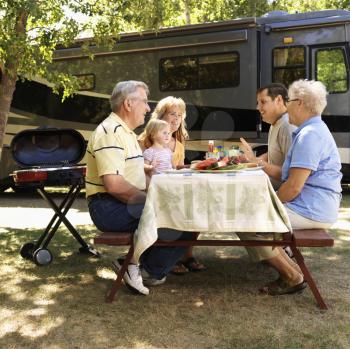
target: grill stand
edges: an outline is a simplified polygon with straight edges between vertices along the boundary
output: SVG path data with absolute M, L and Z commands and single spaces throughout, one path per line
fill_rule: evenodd
M 100 255 L 98 251 L 89 245 L 84 240 L 66 217 L 66 215 L 81 190 L 81 184 L 73 184 L 64 198 L 58 206 L 45 190 L 44 187 L 37 187 L 36 189 L 41 196 L 49 205 L 53 209 L 55 213 L 49 223 L 45 230 L 38 240 L 32 243 L 32 242 L 27 243 L 22 246 L 20 253 L 23 258 L 35 260 L 33 261 L 39 265 L 46 265 L 52 262 L 52 254 L 47 248 L 62 221 L 67 228 L 80 245 L 79 252 L 82 253 L 91 255 L 98 258 Z

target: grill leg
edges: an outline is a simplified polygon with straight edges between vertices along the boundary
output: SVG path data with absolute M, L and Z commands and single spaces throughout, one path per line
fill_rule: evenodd
M 57 208 L 58 209 L 54 209 L 55 213 L 48 224 L 44 232 L 37 241 L 34 250 L 40 247 L 42 247 L 46 248 L 53 237 L 58 228 L 61 223 L 61 219 L 60 221 L 59 216 L 56 211 L 62 212 L 67 203 L 68 200 L 72 194 L 74 187 L 71 187 L 69 191 L 62 202 L 61 203 Z M 51 206 L 50 203 L 47 198 L 48 194 L 44 189 L 39 187 L 37 190 L 38 192 L 45 201 Z M 54 222 L 56 224 L 53 226 Z
M 50 222 L 44 233 L 40 239 L 43 247 L 47 247 L 61 223 L 63 222 L 67 228 L 74 237 L 81 245 L 80 252 L 88 253 L 97 257 L 100 255 L 98 251 L 88 245 L 69 221 L 66 217 L 66 215 L 79 193 L 81 189 L 80 185 L 73 185 L 60 205 L 58 206 L 44 189 L 45 188 L 38 188 L 38 192 L 54 211 L 55 213 Z M 55 220 L 56 222 L 54 225 Z

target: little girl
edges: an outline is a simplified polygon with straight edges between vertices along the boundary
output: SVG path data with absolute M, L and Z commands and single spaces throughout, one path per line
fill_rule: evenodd
M 145 165 L 146 170 L 149 166 L 153 166 L 153 173 L 159 173 L 173 168 L 172 163 L 172 152 L 167 146 L 170 141 L 171 137 L 170 128 L 169 124 L 165 121 L 157 119 L 154 119 L 149 121 L 145 129 L 145 134 L 144 145 L 146 149 L 143 154 Z

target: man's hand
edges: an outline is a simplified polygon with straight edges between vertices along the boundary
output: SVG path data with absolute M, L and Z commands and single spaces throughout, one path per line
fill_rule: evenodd
M 248 161 L 251 162 L 258 163 L 258 159 L 259 160 L 255 155 L 254 150 L 253 152 L 252 148 L 248 142 L 246 142 L 244 138 L 240 138 L 241 144 L 242 142 L 241 148 L 244 153 L 245 156 Z

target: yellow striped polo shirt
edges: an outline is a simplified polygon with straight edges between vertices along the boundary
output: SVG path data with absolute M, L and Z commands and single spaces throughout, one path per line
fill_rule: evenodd
M 138 143 L 136 135 L 119 116 L 112 112 L 104 121 L 100 123 L 90 137 L 87 148 L 86 197 L 99 193 L 106 192 L 105 188 L 102 181 L 102 175 L 115 174 L 123 176 L 129 183 L 141 190 L 145 190 L 146 186 L 146 180 L 144 170 L 144 162 L 141 149 Z

